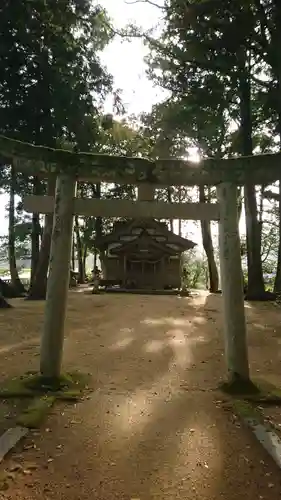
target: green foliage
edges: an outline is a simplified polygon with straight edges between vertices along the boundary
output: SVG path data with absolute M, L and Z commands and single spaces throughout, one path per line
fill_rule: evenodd
M 52 146 L 58 145 L 63 137 L 69 139 L 80 147 L 87 148 L 93 133 L 93 119 L 106 92 L 111 89 L 111 78 L 101 65 L 98 54 L 110 40 L 111 33 L 106 24 L 107 19 L 105 11 L 95 3 L 87 1 L 80 2 L 71 0 L 65 0 L 61 2 L 38 0 L 15 3 L 9 0 L 0 6 L 0 42 L 1 48 L 0 105 L 0 132 L 28 142 Z
M 0 266 L 0 277 L 6 276 L 10 274 L 10 272 L 8 268 L 1 268 Z M 1 252 L 0 255 L 1 257 Z
M 250 78 L 251 108 L 253 131 L 252 138 L 254 149 L 260 152 L 276 149 L 276 142 L 270 133 L 276 129 L 281 102 L 278 97 L 277 79 L 280 75 L 280 66 L 278 34 L 280 32 L 281 20 L 280 7 L 275 0 L 236 2 L 230 0 L 179 2 L 175 0 L 167 0 L 163 9 L 164 21 L 164 28 L 160 37 L 154 38 L 149 34 L 144 35 L 151 50 L 147 60 L 149 67 L 149 76 L 162 87 L 169 91 L 171 97 L 158 107 L 153 119 L 160 113 L 162 124 L 168 124 L 169 129 L 180 133 L 184 132 L 187 138 L 194 142 L 201 152 L 209 156 L 235 154 L 243 152 L 242 119 L 240 112 L 242 78 Z
M 169 97 L 162 103 L 155 106 L 151 115 L 145 118 L 145 124 L 165 145 L 169 153 L 177 152 L 184 157 L 189 146 L 195 147 L 202 156 L 220 157 L 277 151 L 280 147 L 281 121 L 281 66 L 279 54 L 279 41 L 281 25 L 281 5 L 276 0 L 236 2 L 230 0 L 179 2 L 175 0 L 165 0 L 163 11 L 164 29 L 156 38 L 150 33 L 144 35 L 151 50 L 147 59 L 149 67 L 148 74 L 153 81 L 169 92 Z M 272 200 L 266 207 L 263 201 L 263 193 L 258 189 L 256 194 L 247 192 L 249 211 L 247 219 L 249 284 L 262 288 L 260 266 L 261 259 L 264 273 L 271 273 L 276 265 L 279 241 L 277 212 Z M 243 241 L 242 253 L 245 259 L 247 250 Z M 256 199 L 259 205 L 259 219 L 255 209 Z M 281 269 L 280 261 L 277 267 Z
M 0 387 L 0 399 L 5 399 L 42 397 L 52 396 L 59 399 L 70 400 L 78 399 L 82 395 L 82 391 L 86 389 L 90 381 L 90 375 L 75 371 L 70 373 L 64 374 L 58 379 L 47 380 L 43 377 L 35 372 L 28 373 L 23 376 L 4 381 Z
M 17 260 L 29 258 L 31 253 L 30 240 L 31 232 L 32 228 L 29 215 L 20 214 L 20 216 L 16 219 L 16 223 L 14 227 L 15 241 L 15 255 Z M 0 236 L 0 260 L 8 260 L 8 236 Z
M 129 121 L 125 119 L 119 120 L 113 120 L 109 128 L 105 127 L 99 137 L 99 142 L 94 147 L 96 152 L 98 151 L 104 154 L 118 155 L 127 157 L 138 156 L 149 156 L 150 148 L 149 141 L 140 128 L 134 121 L 134 117 Z M 116 184 L 99 186 L 87 183 L 79 183 L 78 195 L 82 197 L 99 197 L 105 199 L 127 199 L 132 200 L 136 199 L 135 187 L 131 185 L 122 185 Z M 96 219 L 93 217 L 79 217 L 79 224 L 80 240 L 85 251 L 95 251 L 95 238 L 97 237 L 96 226 Z M 110 232 L 115 221 L 114 219 L 102 219 L 102 229 L 104 233 Z
M 82 0 L 64 0 L 60 1 L 30 0 L 15 3 L 11 0 L 7 0 L 0 7 L 0 133 L 12 138 L 34 144 L 57 148 L 88 151 L 101 143 L 105 129 L 109 130 L 111 126 L 110 115 L 102 115 L 102 106 L 105 98 L 112 90 L 113 84 L 111 76 L 101 62 L 100 55 L 113 36 L 110 19 L 97 1 Z M 19 207 L 15 228 L 15 250 L 16 258 L 20 259 L 30 255 L 30 246 L 31 226 L 30 219 L 22 217 L 22 207 Z M 46 194 L 46 183 L 36 179 L 31 179 L 18 173 L 16 177 L 15 193 L 21 196 L 25 194 Z M 9 191 L 10 182 L 9 168 L 4 164 L 0 174 L 0 191 Z M 1 258 L 7 258 L 7 240 L 3 238 L 1 248 Z M 115 108 L 121 107 L 120 91 L 116 90 L 114 94 Z
M 17 424 L 23 427 L 30 429 L 35 429 L 40 427 L 43 422 L 46 418 L 52 407 L 55 401 L 55 397 L 49 396 L 42 396 L 44 397 L 35 398 L 32 402 L 22 413 L 17 420 Z
M 184 256 L 182 264 L 182 268 L 186 268 L 187 272 L 187 276 L 186 283 L 187 288 L 196 289 L 206 289 L 208 282 L 207 265 L 207 261 L 205 257 L 201 256 L 194 250 L 189 250 Z
M 253 104 L 252 109 L 254 123 L 257 128 L 254 133 L 259 146 L 266 148 L 262 143 L 266 131 L 258 131 L 259 124 L 265 120 L 262 101 L 258 99 L 261 88 L 256 83 L 259 68 L 255 50 L 251 60 L 245 63 L 244 54 L 246 47 L 257 46 L 260 40 L 259 32 L 260 26 L 254 2 L 233 2 L 226 0 L 219 2 L 207 2 L 195 1 L 187 5 L 173 0 L 165 2 L 165 25 L 161 37 L 156 40 L 148 37 L 151 50 L 148 58 L 149 74 L 152 79 L 170 92 L 170 98 L 158 107 L 162 120 L 172 130 L 185 135 L 186 139 L 198 148 L 203 155 L 218 156 L 241 153 L 242 144 L 241 130 L 239 74 L 246 69 L 253 78 L 252 85 Z M 263 71 L 267 72 L 268 68 L 264 62 Z

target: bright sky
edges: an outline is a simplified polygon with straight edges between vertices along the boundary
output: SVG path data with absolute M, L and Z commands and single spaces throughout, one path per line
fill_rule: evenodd
M 143 59 L 148 52 L 140 38 L 126 42 L 117 36 L 114 40 L 103 53 L 103 59 L 108 68 L 109 72 L 114 75 L 115 82 L 115 86 L 123 90 L 123 99 L 129 113 L 139 113 L 143 111 L 150 111 L 152 105 L 163 98 L 163 90 L 154 88 L 152 83 L 146 78 L 145 71 L 145 66 Z M 124 27 L 129 23 L 134 23 L 140 26 L 144 29 L 149 29 L 157 25 L 160 19 L 161 11 L 155 7 L 142 3 L 135 3 L 129 4 L 130 0 L 100 0 L 113 20 L 116 31 Z

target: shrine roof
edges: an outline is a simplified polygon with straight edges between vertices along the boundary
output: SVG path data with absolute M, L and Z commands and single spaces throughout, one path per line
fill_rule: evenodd
M 197 245 L 190 240 L 177 235 L 169 230 L 166 223 L 156 221 L 155 219 L 133 219 L 135 220 L 121 221 L 115 224 L 111 233 L 100 238 L 96 243 L 98 248 L 102 249 L 106 249 L 111 243 L 118 242 L 128 245 L 128 241 L 122 241 L 122 237 L 134 234 L 135 238 L 132 242 L 138 240 L 143 231 L 148 234 L 148 230 L 154 230 L 154 234 L 149 234 L 151 241 L 155 242 L 155 238 L 158 237 L 165 236 L 165 240 L 157 243 L 159 245 L 163 248 L 168 243 L 173 243 L 178 245 L 182 251 L 192 248 Z M 134 229 L 141 229 L 139 234 L 133 232 Z
M 160 255 L 164 253 L 168 255 L 175 255 L 179 253 L 179 250 L 168 246 L 166 242 L 159 242 L 151 235 L 144 229 L 142 233 L 133 240 L 124 242 L 118 247 L 113 249 L 114 254 L 125 254 L 129 255 L 133 253 L 134 254 L 142 254 L 145 250 L 149 254 L 156 254 Z

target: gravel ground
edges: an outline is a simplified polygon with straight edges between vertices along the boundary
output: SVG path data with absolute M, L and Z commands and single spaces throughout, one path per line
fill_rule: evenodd
M 83 292 L 71 292 L 68 309 L 64 362 L 65 368 L 91 372 L 93 376 L 93 393 L 77 405 L 57 406 L 41 431 L 30 436 L 1 467 L 3 477 L 9 476 L 7 491 L 0 492 L 0 497 L 12 500 L 62 499 L 133 500 L 175 499 L 190 500 L 240 500 L 245 497 L 250 500 L 273 500 L 281 498 L 281 473 L 247 428 L 242 427 L 231 411 L 225 411 L 217 385 L 224 373 L 221 313 L 221 297 L 201 293 L 197 297 L 189 298 L 125 295 L 91 295 Z M 38 367 L 38 333 L 42 327 L 43 303 L 33 303 L 16 300 L 14 311 L 0 311 L 0 373 L 14 375 Z M 281 312 L 271 304 L 246 305 L 249 328 L 250 357 L 252 373 L 281 384 L 278 373 L 280 350 L 278 331 Z

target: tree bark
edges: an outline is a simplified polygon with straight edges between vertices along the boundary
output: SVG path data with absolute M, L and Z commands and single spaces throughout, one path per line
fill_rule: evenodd
M 40 218 L 39 214 L 35 213 L 32 216 L 32 221 L 31 244 L 31 270 L 30 283 L 30 287 L 32 287 L 34 283 L 35 275 L 38 265 L 39 261 L 40 249 L 40 239 L 41 233 Z M 33 195 L 41 195 L 41 185 L 40 180 L 36 177 L 34 177 L 33 182 Z
M 83 246 L 81 240 L 79 225 L 79 220 L 77 215 L 76 215 L 74 221 L 75 219 L 75 223 L 76 245 L 77 250 L 78 268 L 78 283 L 80 284 L 84 284 L 85 282 L 85 270 L 84 265 L 83 250 Z
M 103 221 L 102 217 L 96 217 L 95 224 L 95 239 L 98 240 L 102 237 L 103 233 Z
M 172 197 L 173 189 L 170 185 L 168 188 L 167 186 L 167 195 L 168 203 L 172 203 Z M 170 219 L 170 229 L 173 233 L 174 231 L 174 220 L 172 219 Z
M 276 293 L 280 294 L 281 292 L 281 178 L 279 181 L 279 194 L 278 201 L 279 223 L 279 229 L 278 234 L 279 238 L 278 251 L 278 255 L 276 269 L 276 274 L 274 284 L 274 293 Z M 278 130 L 280 143 L 281 145 L 281 70 L 280 73 L 280 79 L 278 79 L 279 97 L 280 101 L 279 106 L 280 106 L 280 110 L 278 116 Z
M 12 308 L 12 304 L 11 306 L 5 299 L 1 293 L 0 294 L 0 309 L 5 309 Z
M 74 233 L 73 231 L 72 246 L 71 261 L 71 265 L 73 272 L 75 269 L 75 240 Z
M 211 233 L 211 226 L 210 222 L 205 220 L 200 220 L 203 245 L 207 258 L 208 266 L 209 280 L 210 288 L 209 286 L 210 292 L 215 293 L 218 291 L 219 285 L 219 280 L 218 271 L 214 255 L 214 251 Z M 204 186 L 199 186 L 199 203 L 205 203 L 206 201 Z
M 274 285 L 274 292 L 279 294 L 280 292 L 281 294 L 281 179 L 279 182 L 279 198 L 278 202 L 279 216 L 279 226 L 278 231 L 279 235 L 278 256 L 276 268 L 276 273 Z
M 26 292 L 26 291 L 19 277 L 16 261 L 15 246 L 15 202 L 16 184 L 17 180 L 16 176 L 16 172 L 13 164 L 11 164 L 10 192 L 9 209 L 9 221 L 8 244 L 9 266 L 10 269 L 11 285 L 19 297 Z
M 95 238 L 97 241 L 102 237 L 103 233 L 103 221 L 102 217 L 97 217 L 95 221 Z M 97 199 L 101 199 L 101 183 L 97 183 L 99 184 L 96 184 L 95 192 L 95 196 Z M 99 256 L 102 269 L 104 272 L 104 252 L 99 252 Z M 94 257 L 94 267 L 96 266 L 98 251 L 97 253 L 97 248 L 95 248 Z
M 18 297 L 19 295 L 18 293 L 12 285 L 6 282 L 0 278 L 0 295 L 4 297 L 5 298 L 9 298 L 9 299 Z
M 39 214 L 32 214 L 32 221 L 31 244 L 31 268 L 30 283 L 30 287 L 32 287 L 34 283 L 36 272 L 36 270 L 38 267 L 40 251 L 40 237 L 41 233 L 40 218 Z
M 84 277 L 85 277 L 84 279 L 86 280 L 86 262 L 87 258 L 88 250 L 87 246 L 84 247 L 83 256 L 83 267 Z
M 238 199 L 238 221 L 240 222 L 242 211 L 243 206 L 243 202 L 241 190 L 241 187 L 238 187 L 237 195 Z
M 53 214 L 47 214 L 45 217 L 45 222 L 42 239 L 39 256 L 38 264 L 33 283 L 29 291 L 28 300 L 45 300 L 46 297 L 47 281 L 49 264 L 51 241 L 53 222 Z M 48 182 L 47 193 L 50 196 L 54 196 L 55 192 L 55 178 L 50 178 Z
M 181 235 L 182 237 L 182 219 L 179 219 L 178 233 L 180 237 Z M 182 197 L 183 199 L 182 193 L 183 195 L 183 191 L 182 187 L 179 187 L 178 194 L 179 192 L 179 202 L 182 202 Z
M 264 300 L 265 296 L 265 290 L 263 276 L 261 256 L 261 244 L 260 231 L 257 213 L 257 206 L 255 185 L 251 183 L 247 183 L 244 187 L 245 213 L 246 223 L 247 256 L 248 274 L 248 284 L 246 296 L 248 300 Z M 251 92 L 249 74 L 245 69 L 241 69 L 239 77 L 240 101 L 241 124 L 242 154 L 249 157 L 253 154 L 252 131 L 251 98 Z
M 277 92 L 278 114 L 278 121 L 277 125 L 279 138 L 279 147 L 281 151 L 281 58 L 279 50 L 273 60 L 274 64 L 277 66 L 273 68 L 276 75 L 277 85 Z M 274 293 L 281 293 L 281 177 L 279 183 L 279 198 L 278 202 L 279 214 L 279 237 L 278 256 L 274 288 Z M 274 5 L 275 29 L 272 38 L 272 44 L 277 52 L 278 43 L 280 35 L 281 23 L 281 7 L 279 1 L 275 0 Z

